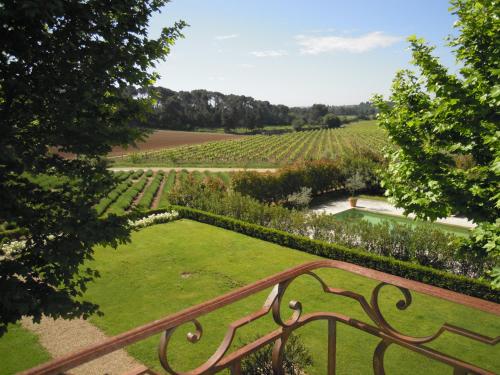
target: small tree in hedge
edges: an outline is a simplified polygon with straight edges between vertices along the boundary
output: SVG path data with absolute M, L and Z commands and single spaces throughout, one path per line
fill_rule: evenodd
M 356 171 L 353 175 L 348 178 L 347 177 L 346 184 L 345 183 L 346 188 L 349 192 L 351 197 L 354 197 L 355 193 L 365 188 L 366 187 L 365 178 L 359 171 Z
M 450 39 L 450 44 L 460 66 L 459 75 L 450 73 L 432 53 L 434 48 L 414 36 L 409 38 L 414 63 L 420 74 L 407 70 L 398 72 L 393 83 L 390 104 L 380 96 L 374 97 L 374 102 L 379 111 L 379 123 L 387 130 L 390 140 L 397 146 L 387 152 L 390 163 L 383 182 L 388 194 L 392 197 L 397 206 L 404 208 L 405 213 L 414 213 L 417 217 L 435 220 L 453 214 L 461 214 L 479 224 L 465 247 L 466 251 L 487 252 L 498 263 L 492 272 L 495 285 L 500 287 L 500 220 L 500 134 L 499 130 L 500 118 L 500 28 L 499 15 L 500 3 L 496 0 L 453 0 L 451 9 L 459 18 L 455 24 L 459 35 Z

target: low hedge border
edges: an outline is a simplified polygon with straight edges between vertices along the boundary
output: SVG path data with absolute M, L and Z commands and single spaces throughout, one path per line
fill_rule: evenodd
M 179 217 L 193 220 L 230 230 L 256 238 L 330 259 L 344 261 L 383 272 L 428 284 L 490 301 L 500 303 L 500 293 L 492 288 L 486 281 L 478 280 L 456 275 L 424 266 L 366 252 L 361 249 L 356 249 L 303 237 L 278 230 L 195 209 L 179 206 L 171 206 L 167 209 L 149 210 L 147 214 L 169 211 L 173 209 L 179 212 Z

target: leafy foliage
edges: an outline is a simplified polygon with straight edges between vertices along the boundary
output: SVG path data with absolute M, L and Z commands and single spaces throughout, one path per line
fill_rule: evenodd
M 311 107 L 299 108 L 290 108 L 284 105 L 274 105 L 266 101 L 257 100 L 251 97 L 240 95 L 226 95 L 219 92 L 204 90 L 181 91 L 177 92 L 163 87 L 150 87 L 145 90 L 136 90 L 142 94 L 146 94 L 155 99 L 154 111 L 149 115 L 146 125 L 153 128 L 185 130 L 191 130 L 201 128 L 223 128 L 228 132 L 238 128 L 259 129 L 267 125 L 277 125 L 290 124 L 294 118 L 300 118 L 299 122 L 294 122 L 294 129 L 298 130 L 307 123 L 319 125 L 322 121 L 322 116 L 330 114 L 340 122 L 346 123 L 358 119 L 366 119 L 375 113 L 375 109 L 369 103 L 347 106 L 327 106 L 323 104 L 315 104 Z M 350 115 L 349 119 L 345 118 L 341 121 L 338 115 Z
M 356 171 L 356 172 L 346 179 L 346 183 L 345 184 L 346 188 L 350 193 L 351 196 L 354 196 L 355 193 L 365 188 L 366 186 L 365 179 L 363 175 L 360 171 Z
M 305 346 L 300 339 L 300 336 L 291 334 L 286 342 L 285 347 L 282 365 L 286 375 L 303 375 L 306 368 L 314 364 L 313 359 L 309 351 Z M 267 345 L 241 360 L 241 375 L 269 375 L 273 374 L 272 363 L 272 345 Z M 255 340 L 259 338 L 258 335 Z
M 397 146 L 388 152 L 390 163 L 384 182 L 387 192 L 398 206 L 404 208 L 406 213 L 414 213 L 418 216 L 433 219 L 459 213 L 478 223 L 478 228 L 466 247 L 468 251 L 479 252 L 488 251 L 498 264 L 500 249 L 499 242 L 500 226 L 496 222 L 500 212 L 500 135 L 499 131 L 500 85 L 500 25 L 498 21 L 500 4 L 497 0 L 453 0 L 451 10 L 459 17 L 455 25 L 459 33 L 449 41 L 460 67 L 459 74 L 451 74 L 432 53 L 434 48 L 414 36 L 409 39 L 415 65 L 420 74 L 407 70 L 397 72 L 388 104 L 381 96 L 376 96 L 374 102 L 380 112 L 378 121 L 387 131 L 392 142 Z
M 249 171 L 238 172 L 233 176 L 232 183 L 233 189 L 242 194 L 250 196 L 264 202 L 279 202 L 286 201 L 287 197 L 298 192 L 303 188 L 311 188 L 311 194 L 315 195 L 334 190 L 343 190 L 350 175 L 359 175 L 362 180 L 362 185 L 356 185 L 356 190 L 367 188 L 371 191 L 379 190 L 378 183 L 377 162 L 365 157 L 352 156 L 334 160 L 317 160 L 300 163 L 280 169 L 275 173 L 268 174 Z M 370 181 L 370 185 L 365 184 L 366 179 Z
M 128 87 L 143 87 L 152 83 L 157 75 L 151 72 L 155 61 L 164 58 L 185 24 L 181 22 L 163 30 L 157 39 L 147 38 L 148 19 L 167 2 L 160 0 L 105 2 L 94 0 L 50 0 L 30 3 L 8 0 L 1 0 L 0 27 L 2 38 L 0 60 L 0 118 L 2 133 L 0 141 L 0 221 L 13 222 L 26 233 L 26 248 L 14 256 L 0 255 L 0 335 L 5 331 L 8 323 L 17 321 L 23 314 L 39 320 L 42 315 L 69 318 L 88 315 L 98 309 L 96 305 L 80 300 L 86 284 L 99 274 L 94 270 L 80 266 L 92 256 L 94 244 L 115 245 L 128 239 L 128 230 L 122 218 L 112 217 L 101 221 L 93 208 L 108 192 L 113 180 L 101 158 L 114 146 L 132 143 L 141 137 L 142 131 L 133 125 L 143 121 L 151 103 L 149 99 L 130 95 Z M 75 159 L 62 159 L 55 150 L 76 154 Z

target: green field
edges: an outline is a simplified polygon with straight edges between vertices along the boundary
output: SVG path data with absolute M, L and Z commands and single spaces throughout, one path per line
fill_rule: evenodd
M 279 166 L 303 160 L 330 159 L 347 154 L 354 156 L 358 154 L 373 153 L 380 153 L 383 146 L 387 145 L 387 140 L 383 131 L 376 125 L 375 121 L 364 121 L 348 125 L 342 128 L 314 130 L 289 133 L 277 135 L 256 135 L 232 140 L 208 142 L 202 144 L 182 146 L 154 151 L 144 152 L 113 159 L 116 165 L 179 166 L 217 166 L 266 167 Z
M 109 335 L 114 335 L 204 301 L 267 276 L 302 263 L 318 259 L 314 256 L 211 226 L 187 220 L 153 226 L 132 234 L 132 243 L 120 246 L 117 250 L 106 248 L 98 248 L 93 266 L 99 270 L 102 277 L 88 287 L 87 298 L 100 305 L 105 315 L 101 317 L 93 316 L 91 321 Z M 500 322 L 497 317 L 430 297 L 414 294 L 414 303 L 405 311 L 399 311 L 393 306 L 401 296 L 393 290 L 383 291 L 382 310 L 389 321 L 408 334 L 423 335 L 433 333 L 444 321 L 491 336 L 500 332 Z M 191 327 L 184 327 L 175 335 L 172 344 L 171 361 L 180 370 L 187 370 L 206 359 L 221 341 L 228 323 L 260 307 L 266 296 L 265 292 L 200 318 L 205 334 L 197 345 L 189 344 L 183 336 Z M 364 333 L 341 325 L 338 334 L 338 374 L 370 374 L 372 355 L 378 340 Z M 369 321 L 356 303 L 343 297 L 325 295 L 311 278 L 302 277 L 294 281 L 284 300 L 298 299 L 303 303 L 305 313 L 324 310 L 341 312 L 364 321 Z M 497 348 L 479 344 L 465 338 L 446 334 L 430 346 L 496 371 L 500 371 L 500 356 Z M 443 374 L 448 368 L 397 347 L 389 347 L 386 357 L 388 374 Z M 306 371 L 311 375 L 324 374 L 326 361 L 326 322 L 315 322 L 298 331 L 313 356 L 316 365 Z M 333 286 L 357 291 L 368 297 L 376 282 L 343 271 L 323 270 L 318 273 Z M 158 340 L 156 336 L 127 348 L 133 356 L 147 365 L 159 369 L 156 351 Z M 243 342 L 276 327 L 270 317 L 261 322 L 255 322 L 241 332 L 235 342 Z M 0 359 L 15 351 L 19 355 L 29 355 L 24 342 L 32 342 L 21 337 L 15 344 L 5 345 L 5 337 L 0 340 Z

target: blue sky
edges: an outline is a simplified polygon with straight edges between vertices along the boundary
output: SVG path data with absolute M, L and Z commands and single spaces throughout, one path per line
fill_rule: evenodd
M 312 0 L 308 1 L 288 0 L 174 0 L 150 21 L 150 34 L 156 36 L 163 26 L 172 25 L 174 21 L 182 19 L 191 25 L 184 32 L 185 38 L 178 41 L 165 61 L 157 65 L 161 77 L 157 84 L 176 90 L 204 89 L 250 96 L 276 104 L 303 106 L 319 103 L 335 105 L 357 103 L 368 100 L 374 92 L 388 95 L 392 79 L 397 69 L 408 67 L 411 57 L 405 37 L 415 34 L 438 46 L 437 53 L 449 67 L 454 65 L 453 57 L 445 46 L 444 38 L 452 32 L 454 17 L 448 12 L 449 2 L 444 0 Z

